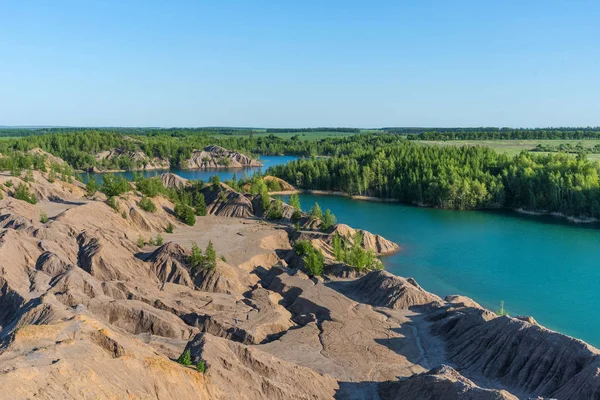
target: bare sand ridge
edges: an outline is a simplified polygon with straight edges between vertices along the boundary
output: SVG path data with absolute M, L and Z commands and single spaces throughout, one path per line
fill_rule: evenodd
M 223 184 L 218 191 L 207 186 L 204 192 L 210 216 L 200 217 L 192 228 L 174 219 L 172 202 L 159 196 L 153 199 L 158 211 L 149 214 L 138 207 L 139 198 L 133 191 L 119 199 L 119 213 L 101 201 L 86 199 L 84 189 L 79 183 L 49 182 L 43 173 L 35 173 L 33 182 L 26 182 L 42 201 L 34 205 L 12 198 L 14 188 L 1 186 L 0 210 L 0 398 L 155 399 L 505 399 L 540 397 L 564 399 L 597 399 L 600 392 L 600 361 L 598 350 L 578 340 L 548 330 L 525 318 L 499 317 L 464 296 L 453 296 L 443 299 L 423 290 L 415 281 L 382 271 L 335 275 L 355 278 L 308 278 L 292 248 L 295 239 L 308 238 L 331 257 L 331 240 L 335 232 L 352 237 L 354 229 L 341 224 L 324 233 L 310 229 L 320 224 L 302 215 L 300 233 L 291 227 L 289 209 L 281 221 L 264 221 L 259 198 L 236 192 Z M 192 242 L 204 249 L 211 239 L 220 259 L 214 269 L 191 268 L 188 261 Z M 363 245 L 380 254 L 398 250 L 396 245 L 376 235 L 363 231 Z M 204 374 L 175 361 L 188 348 L 193 364 L 205 362 Z M 139 237 L 148 242 L 160 233 L 166 244 L 137 246 Z M 20 178 L 0 175 L 0 182 L 20 182 Z M 169 222 L 176 227 L 171 235 L 163 231 Z M 39 217 L 43 211 L 50 217 L 44 224 Z M 176 177 L 162 178 L 168 182 L 180 182 Z M 352 270 L 349 266 L 337 265 L 338 269 Z

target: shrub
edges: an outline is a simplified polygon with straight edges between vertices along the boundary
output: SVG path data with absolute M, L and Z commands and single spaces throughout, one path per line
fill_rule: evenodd
M 206 368 L 205 363 L 204 361 L 200 361 L 196 366 L 196 370 L 201 373 L 205 373 Z
M 268 208 L 267 214 L 267 218 L 276 220 L 284 218 L 283 217 L 283 215 L 281 201 L 277 199 L 275 199 L 275 200 L 271 202 Z
M 186 349 L 180 356 L 177 361 L 182 365 L 186 366 L 190 366 L 192 364 L 191 359 L 191 354 L 189 349 Z
M 107 199 L 106 204 L 110 206 L 115 212 L 118 212 L 120 208 L 120 206 L 118 200 L 113 196 L 112 196 Z
M 273 180 L 267 180 L 266 183 L 267 187 L 270 192 L 275 192 L 280 191 L 282 190 L 280 182 L 276 180 L 272 179 Z
M 309 212 L 311 219 L 321 219 L 323 218 L 323 214 L 321 209 L 318 203 L 315 203 L 313 207 L 311 208 Z
M 226 257 L 223 255 L 222 254 L 220 258 L 223 262 L 227 262 Z
M 9 188 L 13 186 L 13 184 L 12 180 L 8 180 L 5 184 L 6 187 Z
M 142 198 L 139 203 L 140 208 L 145 211 L 153 213 L 156 212 L 156 206 L 152 200 L 150 198 L 146 197 L 142 197 Z
M 89 179 L 87 184 L 86 187 L 87 192 L 88 196 L 90 196 L 94 194 L 98 189 L 98 184 L 96 178 L 92 178 L 94 179 Z
M 119 196 L 129 191 L 130 189 L 129 181 L 121 176 L 117 176 L 113 174 L 108 174 L 103 177 L 103 183 L 100 190 L 104 193 L 109 197 L 114 196 Z
M 194 210 L 190 207 L 182 203 L 177 203 L 174 210 L 175 216 L 180 220 L 188 225 L 193 226 L 195 223 L 195 214 Z
M 304 239 L 305 240 L 298 240 L 294 245 L 294 252 L 299 256 L 304 256 L 309 250 L 312 246 L 310 242 L 309 241 Z
M 127 214 L 124 210 L 121 214 L 121 215 L 123 219 L 127 219 Z
M 195 208 L 195 215 L 200 216 L 205 216 L 207 213 L 207 211 L 204 194 L 200 193 L 199 193 L 194 196 L 192 200 L 194 208 Z
M 214 249 L 213 243 L 210 239 L 209 242 L 205 251 L 205 267 L 211 269 L 215 268 L 216 266 L 216 253 Z
M 324 257 L 320 250 L 315 249 L 311 244 L 303 259 L 304 261 L 304 265 L 309 276 L 313 277 L 322 275 L 324 268 Z
M 335 215 L 328 209 L 327 209 L 323 217 L 321 226 L 321 230 L 325 231 L 329 230 L 332 226 L 336 224 L 337 221 Z
M 154 241 L 154 244 L 157 246 L 162 246 L 164 243 L 164 239 L 160 233 L 158 233 Z
M 212 189 L 215 190 L 220 190 L 220 176 L 218 175 L 213 175 L 209 180 L 209 181 L 212 185 Z
M 501 301 L 500 305 L 500 309 L 497 310 L 496 313 L 499 316 L 508 316 L 508 314 L 505 309 L 504 306 L 504 301 Z
M 165 229 L 165 232 L 170 234 L 173 233 L 174 229 L 174 226 L 170 221 Z
M 202 267 L 204 265 L 205 259 L 204 254 L 203 256 L 202 251 L 196 243 L 194 242 L 192 245 L 191 254 L 188 258 L 188 263 L 190 267 L 190 268 L 194 269 Z
M 140 235 L 138 238 L 137 242 L 137 246 L 140 248 L 142 248 L 144 247 L 146 243 L 143 237 Z
M 14 196 L 16 199 L 23 200 L 27 202 L 32 204 L 36 204 L 37 200 L 36 196 L 29 191 L 29 187 L 23 183 L 21 183 L 16 187 Z
M 136 179 L 136 186 L 138 190 L 146 196 L 150 197 L 154 197 L 162 193 L 165 189 L 161 179 L 158 177 L 146 178 L 140 177 Z
M 42 223 L 46 223 L 48 221 L 48 217 L 46 213 L 42 211 L 41 213 L 40 211 L 40 222 Z

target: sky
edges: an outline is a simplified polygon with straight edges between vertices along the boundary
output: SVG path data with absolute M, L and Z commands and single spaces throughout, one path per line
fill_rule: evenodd
M 359 127 L 364 128 L 399 126 L 439 127 L 486 126 L 519 127 L 600 126 L 600 2 L 592 0 L 546 1 L 426 1 L 317 1 L 85 0 L 0 0 L 0 125 L 121 126 Z

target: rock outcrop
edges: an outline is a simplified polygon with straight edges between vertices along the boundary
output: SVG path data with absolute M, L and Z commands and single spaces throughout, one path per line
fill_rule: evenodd
M 435 303 L 441 303 L 441 298 L 425 291 L 411 278 L 402 278 L 382 270 L 377 270 L 369 273 L 361 278 L 357 279 L 349 285 L 352 291 L 358 298 L 362 302 L 376 306 L 386 307 L 394 309 L 408 309 L 412 307 Z
M 182 163 L 182 167 L 188 169 L 230 168 L 259 167 L 263 165 L 258 161 L 238 152 L 228 150 L 219 146 L 212 145 L 206 147 L 202 150 L 196 150 L 192 152 L 191 157 Z
M 314 370 L 283 361 L 269 354 L 252 347 L 215 337 L 208 334 L 199 334 L 187 344 L 186 349 L 190 351 L 193 363 L 205 362 L 206 370 L 205 374 L 208 391 L 213 394 L 212 399 L 227 399 L 238 398 L 262 400 L 267 399 L 279 400 L 296 399 L 333 399 L 339 384 L 333 378 L 318 374 Z
M 231 187 L 221 182 L 218 189 L 211 185 L 206 187 L 204 191 L 203 191 L 207 208 L 207 212 L 212 215 L 241 218 L 247 218 L 254 215 L 254 210 L 252 202 L 248 197 L 235 191 Z
M 160 175 L 161 180 L 164 186 L 168 188 L 180 188 L 184 187 L 188 184 L 188 180 L 177 175 L 173 173 L 164 173 Z
M 169 169 L 171 165 L 169 160 L 167 159 L 155 157 L 150 157 L 142 151 L 140 150 L 131 151 L 118 148 L 100 152 L 95 155 L 95 160 L 100 162 L 106 160 L 112 160 L 116 158 L 124 157 L 128 159 L 129 162 L 132 166 L 132 170 L 152 170 Z M 97 168 L 93 172 L 101 172 L 103 171 Z
M 517 400 L 517 398 L 505 390 L 483 389 L 479 387 L 467 378 L 465 378 L 452 368 L 446 365 L 433 369 L 426 373 L 415 375 L 407 379 L 396 382 L 389 382 L 382 384 L 379 393 L 381 400 L 400 400 L 409 399 L 432 400 L 444 399 L 445 400 Z
M 368 250 L 372 250 L 376 254 L 381 255 L 390 254 L 398 251 L 400 246 L 386 239 L 379 235 L 364 230 L 356 230 L 344 224 L 337 224 L 333 229 L 332 234 L 338 233 L 339 235 L 343 237 L 351 243 L 353 243 L 353 239 L 357 231 L 361 232 L 362 238 L 362 245 Z

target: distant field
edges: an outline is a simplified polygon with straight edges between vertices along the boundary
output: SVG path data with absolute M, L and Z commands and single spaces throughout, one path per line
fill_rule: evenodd
M 489 147 L 497 151 L 513 156 L 523 151 L 529 151 L 533 149 L 539 144 L 557 145 L 564 144 L 570 144 L 574 145 L 580 143 L 587 147 L 593 146 L 600 143 L 600 140 L 478 140 L 472 141 L 464 140 L 457 140 L 453 141 L 416 141 L 422 144 L 428 145 L 457 146 L 463 146 L 465 145 L 476 146 L 476 145 Z M 600 154 L 589 154 L 588 157 L 591 160 L 600 160 Z
M 304 132 L 302 133 L 294 132 L 272 133 L 276 136 L 286 139 L 290 138 L 297 135 L 304 140 L 319 140 L 327 138 L 344 137 L 353 135 L 357 134 L 353 132 L 330 132 L 324 131 L 322 132 Z M 253 135 L 255 137 L 265 137 L 272 134 L 265 131 L 261 131 L 257 130 Z M 360 134 L 361 133 L 366 133 L 377 132 L 372 130 L 361 130 Z M 239 137 L 248 136 L 245 134 L 243 135 L 227 135 L 233 137 Z M 217 137 L 222 137 L 226 135 L 220 135 Z

